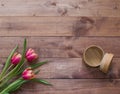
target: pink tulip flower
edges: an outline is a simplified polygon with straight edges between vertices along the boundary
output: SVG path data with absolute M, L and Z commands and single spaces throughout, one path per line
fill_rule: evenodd
M 22 56 L 20 55 L 22 54 L 20 54 L 16 52 L 16 54 L 15 52 L 11 59 L 11 63 L 15 65 L 17 65 L 20 61 Z
M 38 56 L 32 48 L 28 49 L 28 51 L 26 53 L 26 58 L 28 62 L 31 62 L 37 59 L 38 57 Z
M 23 72 L 22 75 L 23 79 L 28 80 L 35 78 L 35 75 L 32 69 L 29 67 L 30 68 L 26 68 Z

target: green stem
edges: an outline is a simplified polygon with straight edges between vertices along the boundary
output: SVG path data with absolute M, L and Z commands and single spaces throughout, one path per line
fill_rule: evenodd
M 11 64 L 4 74 L 8 72 L 8 71 L 15 65 Z M 5 79 L 9 74 L 10 73 L 7 74 L 0 79 L 0 83 L 3 79 L 4 81 L 4 77 Z
M 11 58 L 18 47 L 17 45 L 11 52 L 7 59 L 4 67 L 1 73 L 0 74 L 0 79 L 3 77 L 6 72 L 6 71 L 10 64 Z
M 4 86 L 7 82 L 8 81 L 12 79 L 16 74 L 17 76 L 17 73 L 20 69 L 22 66 L 24 62 L 24 60 L 26 49 L 26 38 L 24 41 L 24 46 L 23 44 L 24 48 L 23 46 L 22 57 L 20 63 L 13 68 L 7 75 L 6 77 L 5 75 L 6 79 L 4 79 L 2 83 L 1 82 L 0 87 Z M 9 55 L 9 60 L 8 60 L 9 62 L 11 58 L 10 57 Z M 2 75 L 4 74 L 3 72 Z
M 2 82 L 2 80 L 3 80 L 9 76 L 10 75 L 10 71 L 9 73 L 4 76 L 4 77 L 0 79 L 0 82 Z
M 21 78 L 19 78 L 19 79 L 10 84 L 10 85 L 1 91 L 0 94 L 5 94 L 7 92 L 8 93 L 17 89 L 17 87 L 21 86 L 23 83 L 27 82 L 28 81 Z
M 13 64 L 11 64 L 6 71 L 6 73 L 15 65 Z

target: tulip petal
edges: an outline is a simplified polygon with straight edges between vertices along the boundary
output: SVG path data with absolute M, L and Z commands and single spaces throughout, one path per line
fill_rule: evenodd
M 32 62 L 34 60 L 38 58 L 38 56 L 32 48 L 28 49 L 28 51 L 26 53 L 26 58 L 28 62 Z
M 19 63 L 21 59 L 21 54 L 15 53 L 12 58 L 11 61 L 11 63 L 15 65 Z
M 28 51 L 26 53 L 26 57 L 32 54 L 33 52 L 34 54 L 34 50 L 32 48 L 28 49 Z
M 22 74 L 23 79 L 27 80 L 35 78 L 35 74 L 33 72 L 31 68 L 28 68 L 24 70 Z

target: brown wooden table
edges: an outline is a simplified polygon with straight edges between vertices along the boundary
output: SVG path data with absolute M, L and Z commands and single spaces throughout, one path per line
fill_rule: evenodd
M 21 87 L 15 94 L 120 94 L 120 34 L 120 0 L 1 0 L 0 3 L 0 62 L 1 60 L 0 69 L 1 69 L 7 56 L 16 44 L 19 44 L 19 48 L 21 51 L 23 41 L 26 36 L 28 43 L 28 47 L 31 47 L 35 49 L 39 55 L 41 61 L 44 60 L 50 60 L 50 62 L 40 68 L 41 71 L 38 76 L 45 79 L 54 85 L 52 86 L 45 86 L 40 84 L 34 83 L 29 83 Z M 107 74 L 102 73 L 98 68 L 91 68 L 85 65 L 82 61 L 82 55 L 85 48 L 92 44 L 100 46 L 104 49 L 105 52 L 110 52 L 115 54 L 110 70 Z

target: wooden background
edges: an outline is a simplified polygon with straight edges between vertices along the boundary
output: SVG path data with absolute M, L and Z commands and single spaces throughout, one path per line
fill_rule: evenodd
M 114 94 L 120 94 L 120 0 L 0 0 L 0 59 L 1 63 L 0 68 L 1 69 L 7 56 L 16 44 L 19 44 L 19 48 L 21 51 L 23 41 L 26 36 L 28 43 L 28 47 L 34 48 L 40 56 L 40 60 L 49 60 L 52 61 L 45 65 L 40 68 L 41 71 L 38 76 L 45 79 L 54 85 L 52 87 L 39 84 L 35 83 L 29 83 L 23 86 L 16 92 L 13 94 Z M 82 60 L 82 55 L 85 48 L 92 44 L 100 46 L 104 49 L 105 52 L 110 52 L 115 54 L 110 70 L 107 74 L 102 73 L 98 68 L 91 68 L 85 65 Z

